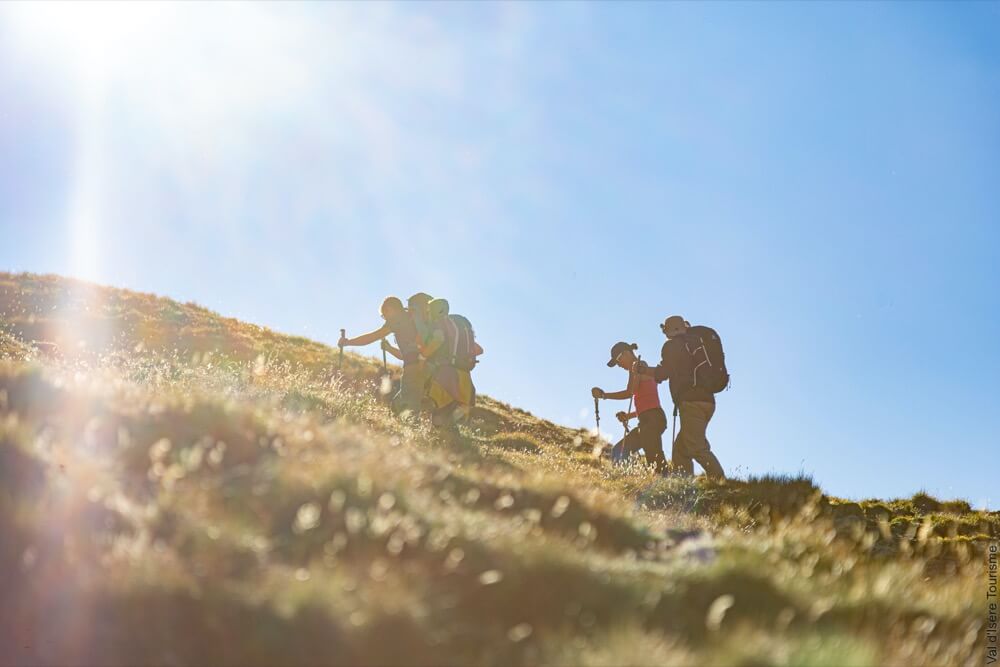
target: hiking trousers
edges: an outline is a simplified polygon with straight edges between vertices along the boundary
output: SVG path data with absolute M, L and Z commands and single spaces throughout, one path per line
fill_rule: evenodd
M 711 452 L 710 445 L 706 435 L 707 427 L 715 411 L 715 403 L 704 401 L 683 401 L 678 404 L 681 426 L 672 447 L 672 464 L 675 470 L 684 475 L 690 476 L 694 474 L 693 461 L 697 461 L 709 478 L 724 479 L 725 475 L 721 465 L 715 455 Z
M 394 413 L 401 414 L 407 411 L 415 417 L 420 413 L 424 390 L 428 376 L 427 366 L 419 362 L 407 362 L 403 366 L 399 389 L 392 399 L 391 406 Z
M 640 448 L 644 450 L 646 461 L 655 468 L 658 473 L 664 472 L 666 468 L 666 461 L 662 446 L 662 436 L 666 429 L 667 423 L 666 417 L 662 408 L 657 407 L 645 411 L 638 415 L 638 426 L 627 434 L 623 440 L 624 450 L 630 454 L 635 453 Z

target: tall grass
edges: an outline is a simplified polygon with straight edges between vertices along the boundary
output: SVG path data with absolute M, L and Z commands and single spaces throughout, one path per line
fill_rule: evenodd
M 998 532 L 998 516 L 923 497 L 857 503 L 826 497 L 807 476 L 747 478 L 715 483 L 702 479 L 659 478 L 641 463 L 612 468 L 595 439 L 483 396 L 472 422 L 452 434 L 392 417 L 379 367 L 351 354 L 338 371 L 335 350 L 215 315 L 197 306 L 49 277 L 0 275 L 0 591 L 0 655 L 13 664 L 644 664 L 705 665 L 979 664 L 982 660 L 982 549 Z

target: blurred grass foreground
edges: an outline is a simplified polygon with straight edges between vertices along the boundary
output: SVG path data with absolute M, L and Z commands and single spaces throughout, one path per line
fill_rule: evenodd
M 49 276 L 0 274 L 0 664 L 624 665 L 983 665 L 986 657 L 985 551 L 1000 534 L 1000 515 L 919 494 L 909 499 L 854 502 L 828 497 L 805 476 L 752 478 L 716 484 L 704 480 L 660 479 L 642 467 L 611 468 L 601 456 L 601 444 L 585 431 L 564 428 L 483 396 L 470 424 L 451 434 L 402 423 L 390 414 L 375 361 L 347 353 L 340 373 L 335 349 L 214 314 L 196 305 Z

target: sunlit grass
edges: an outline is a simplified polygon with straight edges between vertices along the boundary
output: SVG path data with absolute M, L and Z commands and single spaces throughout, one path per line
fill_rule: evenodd
M 44 277 L 0 275 L 0 568 L 6 583 L 0 605 L 0 645 L 13 648 L 14 663 L 450 664 L 785 664 L 790 665 L 979 664 L 983 548 L 1000 534 L 1000 516 L 919 494 L 910 499 L 849 501 L 826 497 L 808 477 L 778 475 L 714 483 L 704 479 L 659 478 L 640 462 L 609 466 L 595 439 L 483 396 L 471 423 L 453 434 L 399 421 L 389 411 L 377 367 L 349 354 L 340 374 L 334 349 L 214 315 L 198 306 Z M 63 324 L 71 320 L 106 337 L 78 343 Z

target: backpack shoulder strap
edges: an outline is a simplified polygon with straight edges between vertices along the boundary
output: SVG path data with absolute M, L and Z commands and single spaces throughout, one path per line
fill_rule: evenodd
M 459 343 L 460 333 L 459 329 L 455 322 L 448 318 L 446 325 L 451 338 L 451 357 L 454 358 L 457 353 Z

